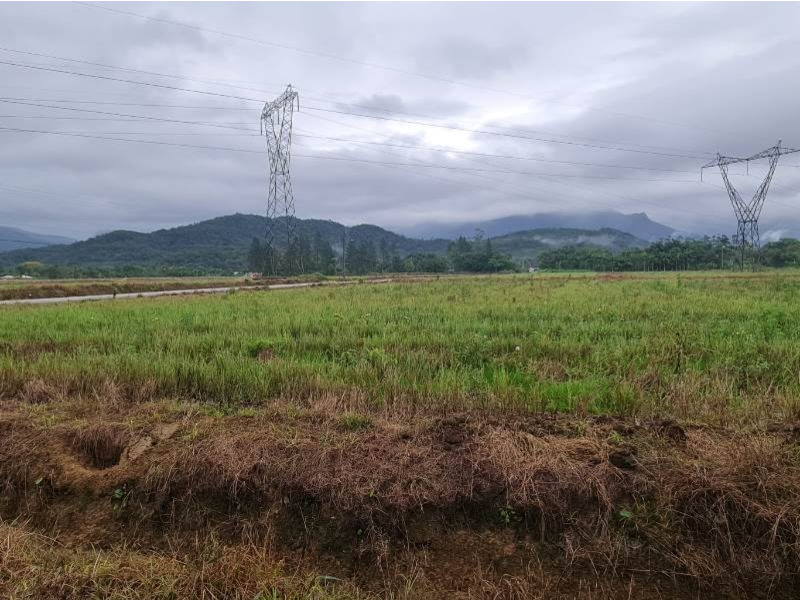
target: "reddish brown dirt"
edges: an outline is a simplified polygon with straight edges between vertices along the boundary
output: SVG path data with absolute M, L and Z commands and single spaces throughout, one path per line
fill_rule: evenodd
M 0 412 L 0 515 L 4 520 L 20 519 L 69 548 L 146 548 L 172 556 L 180 545 L 209 535 L 232 547 L 255 543 L 296 568 L 335 575 L 366 593 L 383 594 L 389 579 L 414 576 L 424 598 L 630 597 L 635 598 L 794 598 L 800 579 L 800 456 L 792 428 L 744 433 L 685 426 L 671 421 L 637 423 L 604 417 L 433 415 L 411 419 L 372 414 L 374 425 L 354 432 L 340 426 L 340 414 L 278 404 L 253 416 L 204 417 L 192 412 L 170 414 L 166 406 L 126 404 L 86 416 L 86 403 L 63 407 L 61 414 L 76 415 L 57 424 L 37 422 L 25 403 L 9 402 Z M 153 413 L 167 416 L 154 423 Z

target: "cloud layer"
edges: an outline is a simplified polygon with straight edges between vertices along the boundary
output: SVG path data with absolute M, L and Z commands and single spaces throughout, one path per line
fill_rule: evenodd
M 715 3 L 484 3 L 151 3 L 108 6 L 243 36 L 227 36 L 76 4 L 0 3 L 0 62 L 0 80 L 0 224 L 81 238 L 118 227 L 146 231 L 236 212 L 265 213 L 267 171 L 265 140 L 258 135 L 261 105 L 291 83 L 300 91 L 301 109 L 295 116 L 293 179 L 298 216 L 376 223 L 398 230 L 423 221 L 468 221 L 525 213 L 607 210 L 644 213 L 676 229 L 698 233 L 731 233 L 735 227 L 727 196 L 713 170 L 699 183 L 699 167 L 717 153 L 748 156 L 780 140 L 800 148 L 797 80 L 800 63 L 797 4 Z M 800 230 L 800 154 L 783 158 L 761 220 L 766 237 Z M 766 167 L 731 168 L 744 196 L 753 192 Z

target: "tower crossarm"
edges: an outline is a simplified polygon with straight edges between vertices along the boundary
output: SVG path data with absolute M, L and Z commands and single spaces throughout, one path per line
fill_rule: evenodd
M 703 170 L 707 168 L 718 167 L 735 214 L 737 221 L 737 232 L 736 239 L 740 249 L 741 263 L 743 269 L 747 253 L 754 254 L 754 269 L 758 263 L 760 242 L 759 238 L 758 223 L 775 170 L 780 156 L 800 152 L 796 149 L 783 147 L 779 140 L 776 145 L 745 158 L 722 156 L 719 152 L 713 160 L 701 167 L 701 182 Z M 731 164 L 746 163 L 766 159 L 768 163 L 768 171 L 751 199 L 745 201 L 735 188 L 729 178 L 728 169 Z
M 766 149 L 754 155 L 745 158 L 724 156 L 717 154 L 716 158 L 703 165 L 701 169 L 727 166 L 733 164 L 745 162 L 751 162 L 763 159 L 767 159 L 778 156 L 800 152 L 800 149 L 795 149 L 782 147 L 779 141 L 777 145 Z

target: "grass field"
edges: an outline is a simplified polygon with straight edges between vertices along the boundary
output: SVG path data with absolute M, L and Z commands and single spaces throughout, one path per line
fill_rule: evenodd
M 436 280 L 51 306 L 0 307 L 0 596 L 15 598 L 406 598 L 793 598 L 800 578 L 800 272 L 754 274 L 524 275 Z
M 774 274 L 758 277 L 570 278 L 506 277 L 358 287 L 354 289 L 319 289 L 126 302 L 50 308 L 21 308 L 0 310 L 0 393 L 8 398 L 25 392 L 33 380 L 60 393 L 90 393 L 111 384 L 127 395 L 186 398 L 227 405 L 256 405 L 277 396 L 300 398 L 333 392 L 376 407 L 498 409 L 643 416 L 666 415 L 722 424 L 797 417 L 800 408 L 800 274 Z

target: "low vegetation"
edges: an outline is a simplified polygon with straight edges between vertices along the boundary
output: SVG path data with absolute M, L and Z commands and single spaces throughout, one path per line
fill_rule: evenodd
M 0 280 L 0 300 L 13 300 L 35 298 L 52 298 L 120 293 L 137 293 L 153 291 L 240 286 L 252 286 L 263 285 L 263 281 L 248 280 L 243 277 L 211 277 L 154 278 L 80 279 L 52 280 L 48 279 L 38 280 Z
M 798 342 L 800 338 L 800 308 L 795 301 L 800 285 L 798 273 L 749 276 L 637 278 L 548 276 L 510 276 L 469 279 L 443 279 L 425 284 L 406 283 L 229 295 L 221 298 L 196 297 L 39 308 L 8 308 L 0 311 L 0 393 L 7 398 L 25 394 L 32 381 L 52 387 L 55 394 L 94 393 L 111 384 L 131 396 L 180 397 L 228 405 L 256 404 L 276 396 L 307 398 L 326 393 L 368 397 L 373 406 L 561 412 L 639 416 L 672 416 L 722 424 L 754 422 L 797 414 L 800 391 Z M 253 359 L 262 348 L 270 350 L 268 360 Z
M 259 598 L 263 599 L 638 598 L 794 598 L 800 581 L 800 312 L 800 272 L 785 273 L 603 276 L 536 275 L 493 276 L 285 291 L 248 291 L 222 296 L 132 300 L 46 307 L 2 307 L 0 319 L 0 596 L 12 598 Z
M 538 263 L 541 268 L 616 272 L 627 271 L 675 271 L 741 268 L 742 259 L 741 250 L 725 236 L 700 239 L 673 239 L 658 241 L 646 247 L 626 249 L 620 252 L 591 245 L 571 245 L 550 249 L 540 254 Z M 788 238 L 765 244 L 760 250 L 760 255 L 756 258 L 751 249 L 745 252 L 744 261 L 747 269 L 755 262 L 763 266 L 775 268 L 800 267 L 800 241 Z

